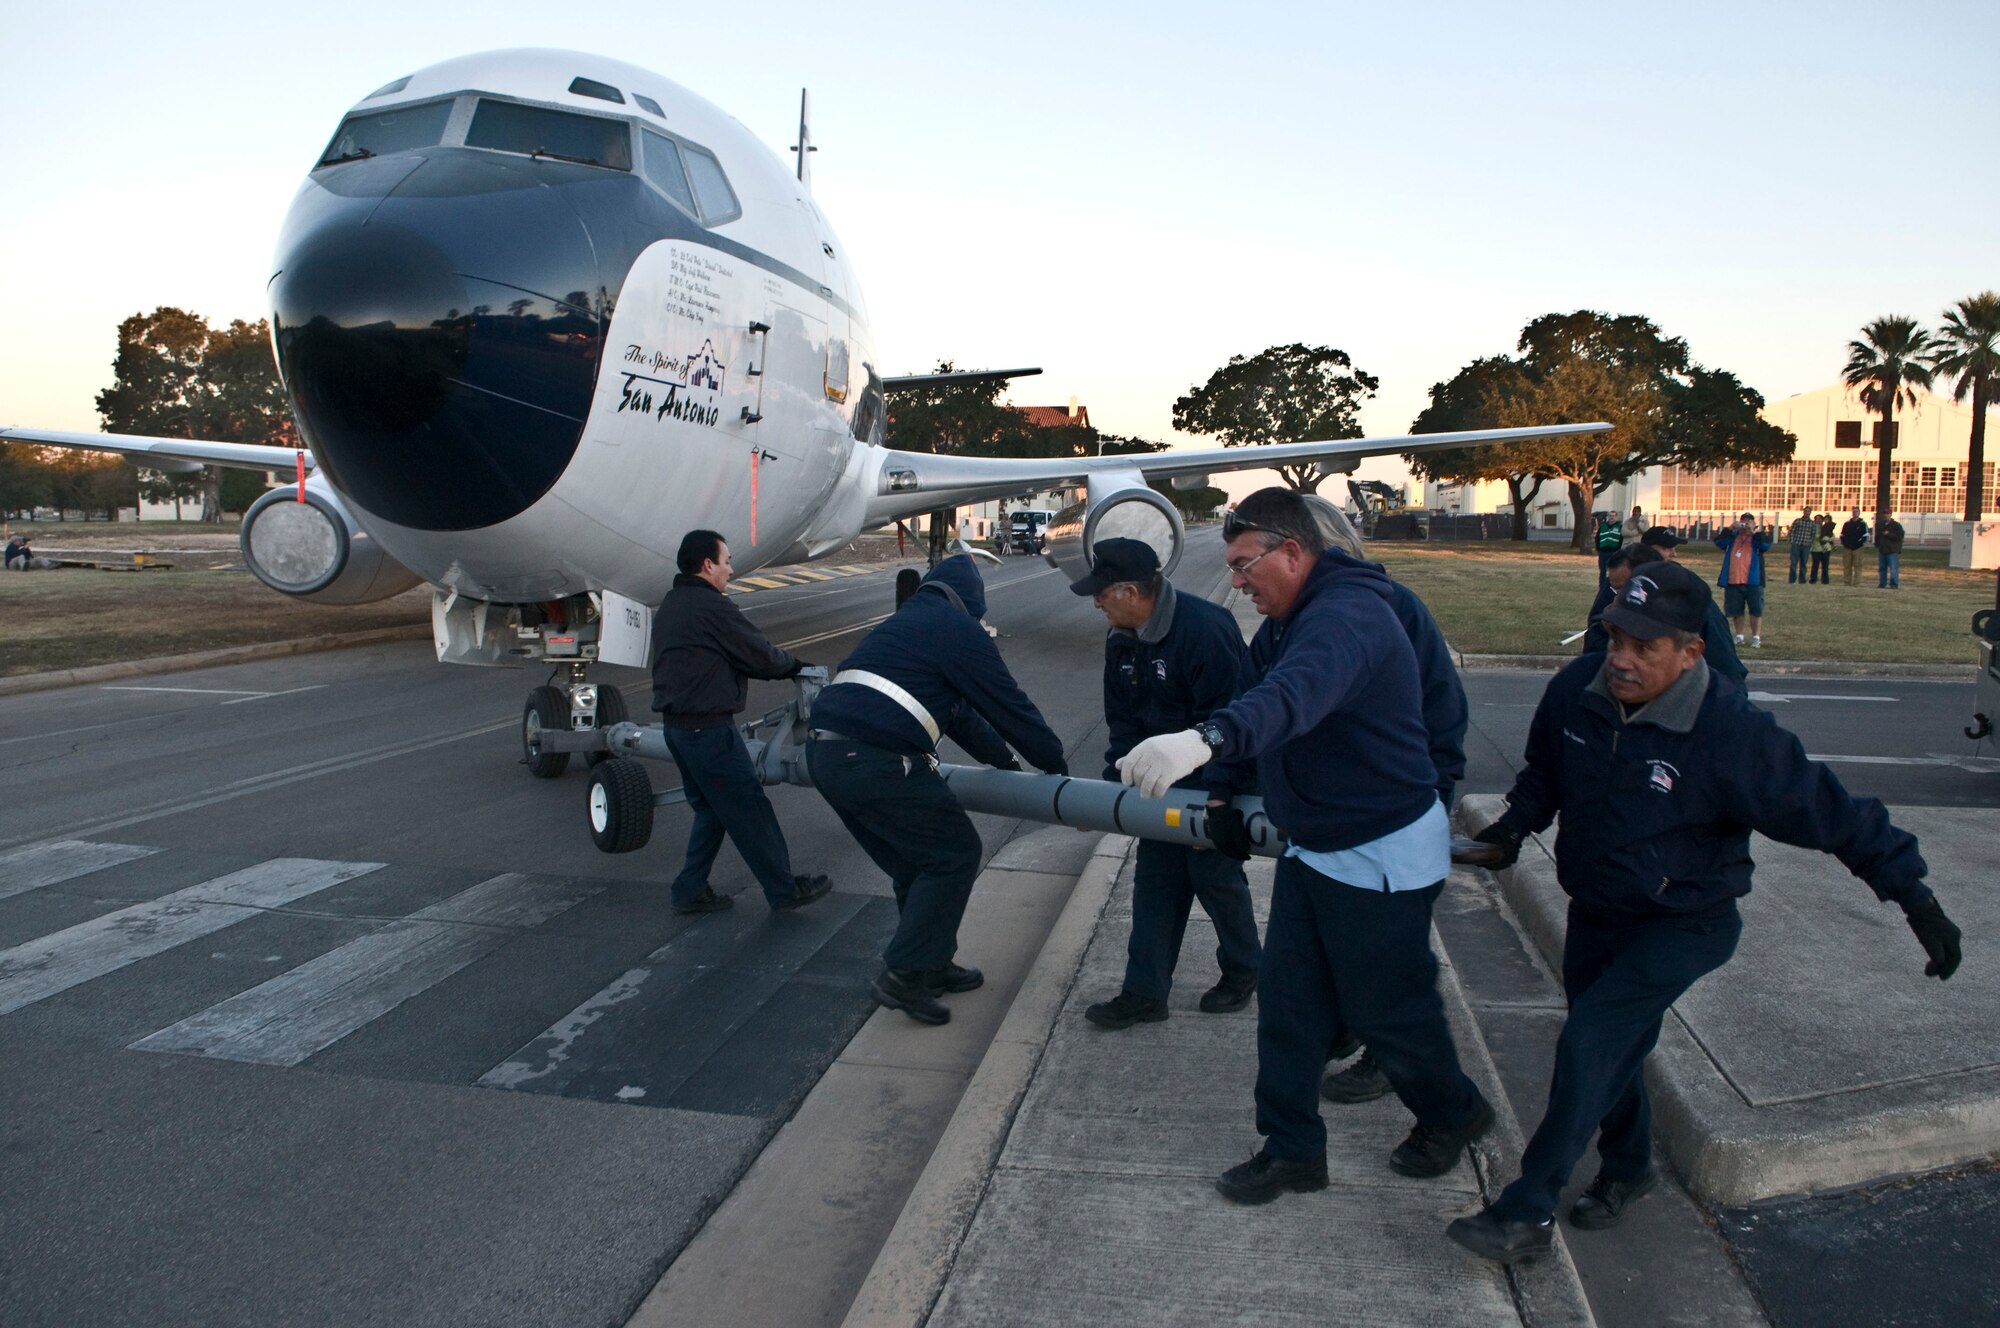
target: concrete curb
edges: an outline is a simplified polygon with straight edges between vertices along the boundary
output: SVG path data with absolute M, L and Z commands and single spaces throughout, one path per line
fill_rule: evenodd
M 943 1288 L 1121 870 L 1134 841 L 1124 836 L 1106 836 L 1099 844 L 1030 970 L 843 1322 L 846 1328 L 916 1328 L 927 1319 Z
M 1930 1081 L 1883 1090 L 1872 1107 L 1857 1110 L 1853 1100 L 1803 1101 L 1754 1107 L 1734 1086 L 1675 1009 L 1664 1025 L 1658 1047 L 1645 1065 L 1658 1142 L 1697 1200 L 1711 1208 L 1739 1206 L 1784 1196 L 1850 1188 L 1875 1180 L 1974 1161 L 1991 1155 L 2000 1133 L 2000 1071 L 1986 1069 L 1952 1076 L 1949 1089 Z M 1559 973 L 1568 901 L 1557 883 L 1553 858 L 1539 840 L 1530 840 L 1516 866 L 1496 874 L 1505 899 L 1550 967 Z M 1467 833 L 1475 833 L 1497 819 L 1506 802 L 1495 794 L 1462 799 L 1458 814 Z
M 156 657 L 33 674 L 0 677 L 0 697 L 91 684 L 132 677 L 155 675 L 404 640 L 429 639 L 433 630 L 427 622 L 403 626 L 315 636 L 275 642 L 255 643 L 175 656 Z
M 1951 665 L 1895 662 L 1768 659 L 1754 654 L 1745 663 L 1754 664 L 1750 681 L 1773 676 L 1863 677 L 1906 679 L 1969 679 L 1978 676 L 1977 664 Z M 1574 661 L 1577 655 L 1527 655 L 1467 654 L 1452 651 L 1461 669 L 1552 671 Z

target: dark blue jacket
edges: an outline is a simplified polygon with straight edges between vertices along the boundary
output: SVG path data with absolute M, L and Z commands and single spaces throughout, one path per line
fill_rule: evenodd
M 1143 739 L 1198 726 L 1240 694 L 1248 669 L 1248 652 L 1234 615 L 1214 603 L 1178 592 L 1167 583 L 1148 622 L 1140 630 L 1112 629 L 1106 639 L 1103 691 L 1108 737 L 1105 780 L 1118 780 L 1115 763 Z M 1240 778 L 1216 761 L 1201 780 L 1191 775 L 1184 783 L 1226 798 L 1242 791 Z
M 902 688 L 927 709 L 942 730 L 976 759 L 993 766 L 1010 762 L 1009 744 L 1039 770 L 1066 774 L 1062 744 L 1011 675 L 980 621 L 985 611 L 984 584 L 969 554 L 946 558 L 930 571 L 917 591 L 892 616 L 873 628 L 839 668 L 872 671 Z M 915 755 L 933 753 L 935 745 L 916 719 L 888 695 L 857 684 L 834 684 L 824 688 L 813 705 L 811 727 L 831 731 L 892 751 Z
M 1446 640 L 1433 615 L 1414 592 L 1392 580 L 1389 604 L 1410 640 L 1418 667 L 1422 697 L 1422 712 L 1439 797 L 1448 809 L 1451 805 L 1456 783 L 1463 777 L 1467 763 L 1462 743 L 1469 724 L 1469 705 Z
M 1597 681 L 1605 656 L 1591 653 L 1564 667 L 1548 684 L 1529 733 L 1525 765 L 1508 796 L 1507 823 L 1526 832 L 1540 831 L 1561 813 L 1556 855 L 1559 884 L 1588 915 L 1607 920 L 1714 914 L 1751 889 L 1750 833 L 1833 854 L 1883 898 L 1907 904 L 1931 897 L 1915 838 L 1891 825 L 1880 801 L 1852 797 L 1828 768 L 1807 758 L 1798 739 L 1749 701 L 1743 690 L 1702 664 L 1629 720 Z
M 1261 680 L 1213 718 L 1226 740 L 1218 755 L 1228 761 L 1254 756 L 1268 815 L 1292 843 L 1314 851 L 1334 851 L 1366 843 L 1413 823 L 1436 802 L 1438 774 L 1430 754 L 1416 654 L 1393 608 L 1395 584 L 1376 566 L 1331 549 L 1320 555 L 1285 619 L 1267 619 L 1252 642 L 1252 658 L 1269 661 Z

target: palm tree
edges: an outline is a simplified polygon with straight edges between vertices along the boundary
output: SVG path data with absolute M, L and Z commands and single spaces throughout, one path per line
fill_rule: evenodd
M 1850 386 L 1859 387 L 1861 405 L 1882 415 L 1882 426 L 1877 443 L 1878 472 L 1875 520 L 1878 530 L 1891 514 L 1891 450 L 1894 431 L 1894 411 L 1898 405 L 1915 405 L 1917 388 L 1930 388 L 1933 374 L 1925 358 L 1932 349 L 1931 335 L 1910 318 L 1890 315 L 1863 326 L 1861 340 L 1851 342 L 1844 380 Z
M 1986 412 L 1994 388 L 2000 385 L 2000 294 L 1990 290 L 1960 301 L 1955 310 L 1947 310 L 1931 356 L 1932 372 L 1946 378 L 1954 378 L 1953 399 L 1962 403 L 1970 395 L 1973 414 L 1966 486 L 1965 521 L 1977 522 L 1983 514 L 1983 472 Z

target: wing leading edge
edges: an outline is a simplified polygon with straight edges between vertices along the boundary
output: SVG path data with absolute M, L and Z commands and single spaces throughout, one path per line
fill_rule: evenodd
M 168 437 L 51 431 L 0 426 L 0 442 L 53 446 L 123 453 L 150 467 L 177 472 L 206 465 L 256 470 L 295 471 L 299 455 L 294 449 L 264 445 L 217 442 Z M 309 453 L 304 461 L 308 472 L 316 468 Z
M 884 450 L 878 489 L 868 508 L 870 525 L 944 508 L 1085 483 L 1092 474 L 1134 473 L 1145 482 L 1313 461 L 1329 461 L 1605 432 L 1612 427 L 1606 423 L 1577 424 L 1163 452 L 1070 458 L 997 458 L 938 455 Z

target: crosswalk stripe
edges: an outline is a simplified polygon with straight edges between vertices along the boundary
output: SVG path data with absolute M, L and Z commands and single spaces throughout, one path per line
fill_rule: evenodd
M 519 930 L 536 927 L 597 893 L 603 885 L 543 879 L 508 872 L 317 957 L 292 970 L 131 1044 L 135 1050 L 201 1055 L 242 1062 L 282 1066 L 298 1064 L 513 939 Z
M 156 848 L 75 840 L 60 840 L 26 845 L 0 854 L 0 900 L 65 881 L 158 852 Z
M 384 864 L 279 858 L 83 922 L 0 952 L 0 1016 L 162 952 L 355 877 L 379 870 Z

